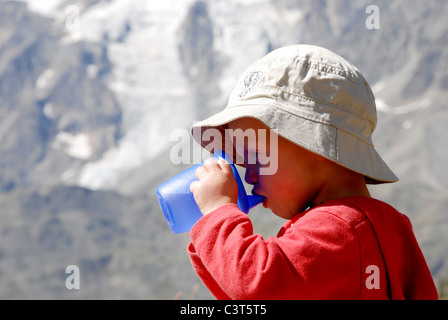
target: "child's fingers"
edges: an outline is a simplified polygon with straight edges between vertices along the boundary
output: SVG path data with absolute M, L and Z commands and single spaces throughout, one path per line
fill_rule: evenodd
M 196 169 L 195 174 L 196 178 L 200 179 L 204 177 L 208 172 L 208 171 L 204 166 L 200 166 Z
M 194 181 L 190 184 L 190 188 L 189 188 L 192 193 L 195 194 L 196 189 L 199 182 L 198 181 Z
M 202 166 L 198 167 L 195 172 L 195 175 L 199 180 L 204 177 L 209 173 L 213 171 L 219 170 L 227 174 L 233 174 L 231 166 L 229 162 L 224 159 L 219 159 L 217 162 L 214 158 L 210 158 L 206 160 L 205 160 Z
M 208 158 L 208 159 L 204 161 L 203 167 L 209 171 L 217 170 L 221 168 L 220 167 L 216 161 L 216 160 L 212 158 Z
M 223 172 L 228 173 L 232 173 L 232 169 L 230 163 L 224 159 L 220 159 L 218 162 L 218 164 L 223 171 Z

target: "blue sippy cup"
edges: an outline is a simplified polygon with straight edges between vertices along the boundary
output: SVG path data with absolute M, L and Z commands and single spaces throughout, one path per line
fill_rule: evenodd
M 159 204 L 170 227 L 173 233 L 177 234 L 189 231 L 196 222 L 203 216 L 198 206 L 190 189 L 190 184 L 197 179 L 195 175 L 196 169 L 204 163 L 195 165 L 187 169 L 163 183 L 156 188 L 156 193 Z M 224 151 L 217 150 L 212 157 L 218 160 L 222 158 L 227 160 L 231 165 L 234 176 L 238 186 L 238 199 L 237 204 L 242 211 L 247 214 L 251 208 L 264 201 L 264 197 L 259 195 L 247 195 L 244 186 L 236 168 Z

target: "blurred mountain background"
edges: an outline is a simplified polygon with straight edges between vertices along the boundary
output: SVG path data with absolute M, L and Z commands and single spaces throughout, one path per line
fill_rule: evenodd
M 441 0 L 428 1 L 406 0 L 335 1 L 295 0 L 147 0 L 46 0 L 4 1 L 0 3 L 0 299 L 213 299 L 192 270 L 186 252 L 189 234 L 172 234 L 157 203 L 154 190 L 158 185 L 189 165 L 174 165 L 170 159 L 170 148 L 178 142 L 169 138 L 175 129 L 188 130 L 193 123 L 223 109 L 236 79 L 249 64 L 272 50 L 285 45 L 304 43 L 327 47 L 351 61 L 362 71 L 376 93 L 379 122 L 373 139 L 381 155 L 400 178 L 399 183 L 370 187 L 374 196 L 391 204 L 410 217 L 417 237 L 442 297 L 448 297 L 448 171 L 444 168 L 448 161 L 448 47 L 448 2 Z M 250 214 L 256 231 L 266 236 L 274 235 L 284 222 L 265 209 L 256 207 Z M 78 265 L 80 272 L 80 289 L 68 290 L 65 285 L 68 265 Z M 379 14 L 371 25 L 374 12 L 366 9 L 375 4 Z

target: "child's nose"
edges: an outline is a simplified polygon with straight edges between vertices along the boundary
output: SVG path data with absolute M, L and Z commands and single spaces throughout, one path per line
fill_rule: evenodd
M 248 164 L 246 165 L 245 180 L 246 182 L 253 185 L 257 183 L 258 181 L 258 166 L 254 164 Z

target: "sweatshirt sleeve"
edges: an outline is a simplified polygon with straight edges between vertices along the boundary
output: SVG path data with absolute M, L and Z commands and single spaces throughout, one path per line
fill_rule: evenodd
M 311 299 L 334 298 L 343 299 L 345 294 L 350 297 L 359 294 L 360 264 L 347 263 L 347 260 L 359 259 L 359 246 L 349 227 L 341 220 L 331 215 L 317 212 L 310 218 L 301 219 L 300 222 L 284 231 L 281 236 L 265 239 L 260 235 L 253 234 L 252 224 L 248 216 L 239 210 L 237 204 L 229 204 L 220 207 L 202 218 L 194 225 L 190 233 L 191 242 L 187 250 L 194 268 L 201 279 L 217 299 L 285 299 Z M 352 288 L 346 288 L 347 280 L 357 284 Z M 327 232 L 330 224 L 333 232 Z

